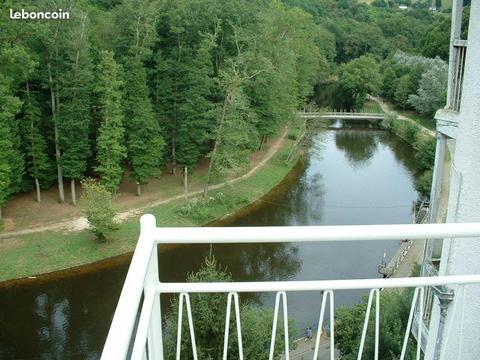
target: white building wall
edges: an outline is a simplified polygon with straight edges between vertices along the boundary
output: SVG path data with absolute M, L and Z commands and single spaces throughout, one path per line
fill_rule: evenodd
M 468 45 L 466 58 L 465 71 L 454 161 L 453 165 L 448 209 L 447 222 L 480 222 L 480 0 L 473 0 L 471 6 L 471 15 L 469 25 Z M 480 286 L 468 286 L 466 290 L 464 303 L 460 292 L 456 292 L 454 302 L 449 306 L 445 326 L 442 334 L 438 334 L 442 340 L 442 348 L 446 351 L 443 360 L 475 360 L 480 359 Z M 473 241 L 451 239 L 444 241 L 440 270 L 440 274 L 480 274 L 480 238 Z M 426 354 L 426 360 L 435 359 L 434 352 L 440 318 L 440 311 L 437 303 L 433 310 L 428 344 Z

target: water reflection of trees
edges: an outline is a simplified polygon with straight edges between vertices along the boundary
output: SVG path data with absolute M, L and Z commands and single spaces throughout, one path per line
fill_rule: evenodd
M 162 253 L 160 257 L 160 275 L 162 281 L 184 281 L 188 273 L 197 271 L 206 257 L 211 255 L 215 256 L 219 264 L 231 272 L 235 281 L 266 281 L 286 279 L 293 276 L 299 271 L 301 264 L 298 255 L 298 249 L 294 246 L 284 243 L 274 243 L 272 244 L 221 244 L 210 246 L 197 245 L 176 247 Z
M 214 255 L 219 265 L 231 273 L 234 281 L 272 281 L 289 279 L 299 272 L 301 265 L 297 247 L 287 243 L 270 243 L 268 244 L 219 244 L 211 246 L 207 245 L 190 245 L 173 248 L 160 252 L 159 263 L 161 281 L 169 282 L 176 281 L 183 282 L 189 273 L 196 272 L 207 257 Z M 252 302 L 261 303 L 261 294 L 251 293 L 242 296 Z M 164 306 L 168 304 L 170 296 L 166 296 L 163 302 Z M 168 306 L 164 308 L 168 312 Z
M 0 308 L 4 310 L 0 317 L 0 359 L 7 359 L 58 359 L 90 359 L 99 358 L 124 280 L 128 263 L 121 266 L 86 274 L 76 275 L 62 279 L 53 279 L 38 284 L 14 287 L 0 290 Z
M 335 132 L 335 144 L 338 149 L 343 151 L 347 160 L 353 167 L 358 168 L 364 167 L 368 165 L 376 150 L 378 143 L 376 133 L 368 130 L 364 131 L 357 129 L 342 129 Z
M 379 138 L 382 144 L 391 148 L 396 161 L 404 166 L 411 174 L 415 174 L 418 170 L 415 163 L 415 159 L 412 152 L 412 147 L 397 136 L 389 133 L 385 133 L 384 135 Z

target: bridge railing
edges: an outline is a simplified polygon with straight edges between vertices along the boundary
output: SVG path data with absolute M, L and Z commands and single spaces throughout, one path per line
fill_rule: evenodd
M 317 112 L 298 112 L 297 116 L 301 118 L 330 118 L 335 119 L 333 118 L 344 119 L 375 119 L 382 120 L 386 117 L 384 113 L 361 112 L 345 111 L 321 111 Z
M 325 114 L 344 115 L 351 115 L 349 114 L 356 115 L 386 115 L 383 113 L 368 112 L 356 111 L 311 111 L 307 112 L 298 112 L 297 114 L 301 115 L 310 114 Z
M 410 239 L 480 237 L 480 223 L 464 224 L 378 225 L 287 227 L 193 228 L 157 228 L 153 215 L 144 215 L 141 219 L 141 234 L 117 306 L 102 354 L 102 360 L 139 359 L 164 360 L 163 335 L 159 295 L 169 293 L 179 294 L 179 313 L 177 335 L 176 359 L 180 359 L 181 329 L 184 315 L 188 323 L 193 358 L 197 360 L 197 345 L 195 339 L 195 320 L 192 315 L 190 297 L 191 293 L 224 293 L 227 299 L 226 324 L 224 338 L 223 359 L 227 359 L 230 319 L 234 314 L 238 336 L 239 359 L 243 359 L 243 348 L 238 294 L 248 292 L 276 292 L 276 300 L 269 353 L 272 360 L 275 351 L 274 347 L 281 306 L 285 340 L 284 357 L 289 360 L 289 346 L 287 293 L 301 291 L 317 292 L 319 297 L 318 329 L 315 344 L 315 360 L 318 353 L 323 324 L 327 319 L 327 304 L 330 333 L 330 359 L 334 360 L 335 323 L 335 295 L 338 291 L 358 289 L 370 290 L 358 353 L 363 353 L 368 327 L 375 326 L 375 359 L 378 359 L 380 328 L 380 303 L 381 289 L 410 287 L 415 289 L 400 359 L 404 359 L 415 310 L 419 309 L 421 317 L 423 312 L 424 289 L 428 286 L 450 286 L 461 295 L 463 287 L 480 283 L 480 275 L 444 276 L 408 278 L 295 281 L 204 283 L 169 283 L 159 281 L 157 246 L 161 244 L 192 244 L 204 243 L 213 244 L 311 242 L 338 241 L 365 241 Z M 417 344 L 417 360 L 420 356 L 421 340 Z M 372 312 L 374 324 L 368 324 Z M 463 301 L 463 297 L 455 297 L 454 301 Z M 417 332 L 422 333 L 422 321 Z

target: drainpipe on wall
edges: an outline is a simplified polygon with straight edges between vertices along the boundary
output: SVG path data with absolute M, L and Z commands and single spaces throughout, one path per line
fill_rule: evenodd
M 440 360 L 440 351 L 442 347 L 443 336 L 444 328 L 446 321 L 447 311 L 450 304 L 454 298 L 454 290 L 445 286 L 433 286 L 434 295 L 435 294 L 439 301 L 440 313 L 440 318 L 435 345 L 434 351 L 434 355 L 433 360 Z

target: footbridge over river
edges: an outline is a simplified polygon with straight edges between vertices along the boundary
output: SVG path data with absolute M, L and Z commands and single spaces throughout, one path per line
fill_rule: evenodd
M 315 119 L 348 120 L 376 120 L 380 121 L 385 118 L 385 114 L 383 113 L 354 112 L 348 112 L 340 111 L 342 112 L 331 111 L 326 112 L 298 112 L 296 115 L 303 119 Z

